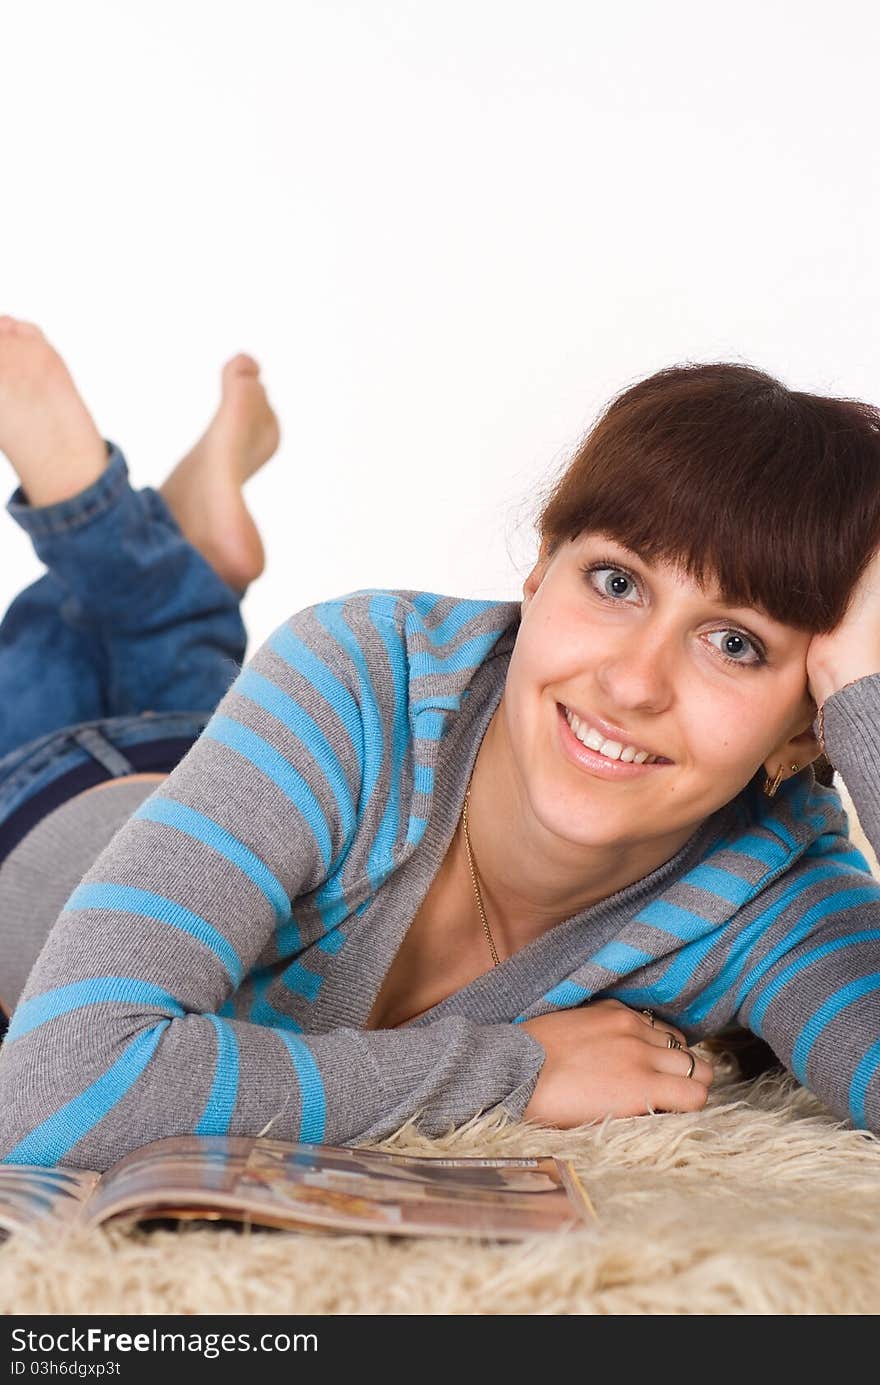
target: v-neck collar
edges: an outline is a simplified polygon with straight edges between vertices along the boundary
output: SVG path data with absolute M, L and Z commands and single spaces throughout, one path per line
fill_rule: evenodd
M 645 876 L 568 917 L 412 1021 L 408 1027 L 420 1026 L 456 1013 L 485 1023 L 508 1022 L 529 1011 L 542 996 L 535 994 L 535 975 L 550 976 L 556 981 L 571 976 L 592 955 L 614 939 L 626 947 L 627 929 L 642 904 L 669 888 L 705 857 L 715 841 L 724 837 L 733 819 L 729 803 L 703 822 L 677 853 Z
M 816 785 L 811 767 L 807 773 L 784 782 L 773 800 L 761 793 L 759 773 L 741 793 L 709 816 L 674 855 L 644 876 L 558 924 L 411 1021 L 405 1027 L 422 1027 L 454 1013 L 484 1023 L 508 1022 L 548 1011 L 547 991 L 557 1004 L 576 1003 L 577 997 L 607 988 L 680 944 L 679 927 L 691 942 L 716 931 L 824 832 L 840 830 L 842 810 L 837 791 Z M 516 603 L 499 604 L 507 623 L 493 648 L 457 699 L 421 697 L 416 718 L 455 711 L 450 725 L 434 743 L 432 808 L 422 837 L 399 864 L 389 868 L 329 966 L 311 1020 L 318 1031 L 339 1026 L 364 1027 L 406 935 L 444 861 L 460 819 L 465 794 L 485 732 L 501 700 L 519 623 Z M 658 929 L 672 934 L 660 954 L 655 949 Z

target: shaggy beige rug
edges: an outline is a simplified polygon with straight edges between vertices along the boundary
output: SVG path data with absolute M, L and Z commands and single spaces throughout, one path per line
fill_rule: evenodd
M 367 1235 L 327 1238 L 296 1233 L 204 1228 L 77 1233 L 55 1248 L 49 1262 L 28 1241 L 11 1239 L 0 1250 L 0 1305 L 11 1314 L 697 1314 L 877 1314 L 880 1304 L 880 1138 L 848 1128 L 779 1068 L 744 1082 L 732 1053 L 721 1057 L 707 1108 L 696 1114 L 667 1113 L 617 1120 L 572 1131 L 545 1130 L 484 1117 L 437 1141 L 406 1127 L 377 1147 L 415 1154 L 564 1155 L 575 1160 L 598 1214 L 596 1225 L 567 1236 L 505 1245 L 448 1239 L 405 1239 Z M 849 801 L 852 836 L 867 848 Z

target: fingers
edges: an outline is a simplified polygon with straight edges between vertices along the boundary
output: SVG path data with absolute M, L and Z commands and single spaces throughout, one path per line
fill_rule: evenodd
M 651 1105 L 654 1110 L 675 1112 L 696 1111 L 704 1108 L 708 1102 L 709 1088 L 701 1082 L 670 1075 L 658 1076 Z
M 655 1017 L 649 1012 L 641 1011 L 636 1013 L 639 1020 L 649 1031 L 655 1042 L 662 1046 L 668 1046 L 668 1037 L 670 1033 L 678 1040 L 683 1047 L 687 1046 L 687 1039 L 683 1032 L 667 1021 L 659 1017 Z
M 701 1085 L 708 1085 L 714 1078 L 714 1070 L 711 1064 L 700 1058 L 696 1059 L 693 1073 L 688 1077 L 691 1057 L 686 1036 L 680 1029 L 647 1010 L 636 1011 L 613 998 L 593 1002 L 590 1008 L 603 1011 L 608 1017 L 607 1021 L 622 1033 L 634 1034 L 642 1041 L 646 1042 L 659 1052 L 652 1054 L 652 1063 L 655 1071 L 671 1074 L 677 1074 L 689 1081 L 695 1078 Z M 675 1060 L 671 1065 L 666 1061 L 660 1061 L 660 1053 L 667 1054 Z M 670 1036 L 678 1041 L 679 1048 L 670 1047 Z
M 658 1072 L 696 1082 L 706 1087 L 710 1086 L 714 1078 L 714 1070 L 711 1064 L 686 1049 L 676 1050 L 659 1051 L 653 1058 L 654 1066 Z M 694 1059 L 693 1072 L 690 1071 L 692 1057 Z

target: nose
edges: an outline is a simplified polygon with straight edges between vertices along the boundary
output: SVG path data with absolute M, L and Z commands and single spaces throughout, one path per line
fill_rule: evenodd
M 653 635 L 644 630 L 637 638 L 629 638 L 625 644 L 608 653 L 598 666 L 597 681 L 608 699 L 606 705 L 611 716 L 614 708 L 660 712 L 669 707 L 673 695 L 674 673 L 668 637 L 659 632 Z

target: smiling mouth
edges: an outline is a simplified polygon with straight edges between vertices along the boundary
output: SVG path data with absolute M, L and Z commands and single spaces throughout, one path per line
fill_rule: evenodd
M 638 765 L 669 764 L 674 763 L 666 757 L 606 735 L 591 724 L 587 718 L 582 718 L 562 704 L 557 703 L 559 714 L 565 721 L 574 737 L 579 743 L 605 760 L 614 763 Z

